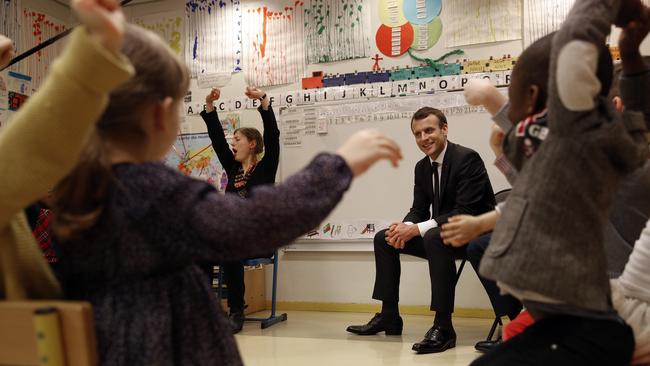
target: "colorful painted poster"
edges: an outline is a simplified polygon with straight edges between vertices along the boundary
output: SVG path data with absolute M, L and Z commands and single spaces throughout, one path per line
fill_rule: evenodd
M 133 23 L 134 23 L 159 35 L 170 47 L 176 54 L 180 56 L 183 50 L 183 43 L 185 39 L 184 30 L 184 24 L 182 15 L 174 12 L 170 12 L 168 13 L 161 13 L 137 17 L 133 19 Z
M 25 8 L 22 10 L 22 19 L 23 25 L 20 30 L 21 32 L 19 45 L 16 46 L 18 52 L 24 52 L 34 47 L 66 30 L 67 27 L 65 23 L 47 14 Z M 17 64 L 16 70 L 20 73 L 32 76 L 32 86 L 36 91 L 47 74 L 50 66 L 55 59 L 60 55 L 64 47 L 64 42 L 56 42 Z
M 305 42 L 307 55 L 307 62 L 311 64 L 360 58 L 368 56 L 370 45 L 369 33 L 370 25 L 370 14 L 369 7 L 361 0 L 307 0 L 305 4 L 304 13 Z
M 443 15 L 445 25 L 446 47 L 454 47 L 475 44 L 522 39 L 522 4 L 520 0 L 453 0 L 444 2 L 445 11 Z
M 3 71 L 0 75 L 0 128 L 4 127 L 9 124 L 14 113 L 22 106 L 32 93 L 32 80 L 29 76 L 11 71 Z
M 190 69 L 192 77 L 197 77 L 204 74 L 227 73 L 242 71 L 242 13 L 240 0 L 187 0 L 185 8 L 186 27 L 188 40 L 185 45 L 185 60 Z
M 300 78 L 304 76 L 305 64 L 305 58 L 304 43 L 305 39 L 303 15 L 304 2 L 298 0 L 293 3 L 288 4 L 279 10 L 272 9 L 265 6 L 245 8 L 243 12 L 243 24 L 247 24 L 243 31 L 243 40 L 244 70 L 246 74 L 246 81 L 249 85 L 258 86 L 281 85 L 300 81 Z
M 179 135 L 172 149 L 164 159 L 165 164 L 178 170 L 187 175 L 203 180 L 216 187 L 218 191 L 224 192 L 228 181 L 227 174 L 220 163 L 212 146 L 211 141 L 207 133 L 196 133 L 192 134 L 183 134 Z M 230 113 L 221 118 L 221 122 L 225 134 L 231 138 L 234 130 L 240 126 L 240 122 L 239 115 L 235 113 Z

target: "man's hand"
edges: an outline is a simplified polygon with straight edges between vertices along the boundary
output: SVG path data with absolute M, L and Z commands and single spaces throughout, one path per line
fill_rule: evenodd
M 404 249 L 406 243 L 414 237 L 420 235 L 419 229 L 417 225 L 413 224 L 409 225 L 401 222 L 396 222 L 391 224 L 389 228 L 386 232 L 386 240 L 388 244 L 396 249 Z
M 14 48 L 12 40 L 0 34 L 0 70 L 8 65 L 15 55 Z

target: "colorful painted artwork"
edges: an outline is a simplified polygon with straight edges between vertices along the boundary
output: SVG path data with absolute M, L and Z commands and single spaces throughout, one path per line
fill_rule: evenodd
M 369 53 L 370 42 L 368 32 L 370 28 L 370 16 L 369 7 L 364 4 L 362 0 L 306 0 L 304 8 L 304 17 L 305 39 L 307 62 L 311 64 L 352 59 L 366 57 Z
M 266 6 L 252 7 L 245 8 L 243 12 L 243 22 L 247 26 L 242 30 L 243 36 L 243 60 L 246 82 L 250 85 L 261 86 L 278 85 L 298 82 L 304 76 L 305 64 L 305 55 L 304 46 L 305 36 L 303 14 L 304 1 L 298 0 L 278 10 L 272 9 Z
M 185 59 L 193 77 L 229 72 L 242 72 L 242 12 L 240 0 L 186 0 L 185 17 L 187 33 L 187 40 L 185 44 Z
M 164 160 L 165 164 L 178 170 L 187 175 L 203 180 L 216 187 L 220 192 L 224 192 L 228 181 L 226 173 L 218 159 L 212 146 L 211 141 L 207 133 L 180 134 L 172 148 Z M 235 129 L 239 128 L 240 124 L 239 114 L 235 113 L 228 113 L 220 119 L 226 136 L 231 137 Z
M 185 40 L 183 18 L 180 14 L 174 13 L 160 13 L 134 18 L 132 22 L 159 35 L 170 47 L 176 54 L 180 56 L 183 50 L 183 40 Z
M 442 21 L 439 16 L 442 9 L 442 0 L 379 0 L 379 16 L 382 23 L 377 30 L 375 39 L 377 47 L 385 56 L 396 57 L 406 53 L 409 49 L 418 50 L 426 50 L 434 46 L 442 36 Z
M 20 42 L 17 48 L 18 52 L 24 52 L 59 34 L 67 29 L 65 23 L 47 14 L 25 8 L 22 10 L 22 17 L 23 25 L 20 29 Z M 64 47 L 64 42 L 56 42 L 17 64 L 16 70 L 21 74 L 30 75 L 32 78 L 32 87 L 36 90 L 40 85 L 48 72 L 50 66 L 56 57 L 60 55 Z

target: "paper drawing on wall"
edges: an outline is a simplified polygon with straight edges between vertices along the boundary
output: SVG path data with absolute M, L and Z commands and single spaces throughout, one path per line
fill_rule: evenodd
M 285 84 L 299 81 L 304 73 L 305 65 L 303 7 L 304 3 L 299 0 L 277 11 L 266 6 L 245 8 L 243 12 L 243 24 L 247 24 L 243 31 L 243 43 L 242 43 L 246 81 L 249 85 L 264 86 Z
M 305 0 L 304 12 L 305 43 L 307 62 L 311 64 L 316 63 L 336 61 L 366 57 L 369 51 L 369 42 L 370 18 L 369 7 L 364 4 L 363 0 Z
M 178 136 L 176 141 L 171 150 L 164 159 L 165 164 L 178 170 L 185 174 L 205 181 L 214 186 L 221 192 L 225 191 L 228 182 L 227 175 L 219 161 L 213 148 L 212 149 L 211 141 L 207 133 L 198 133 L 193 134 L 182 134 Z M 222 127 L 227 136 L 232 138 L 232 134 L 235 129 L 239 128 L 240 124 L 239 115 L 235 113 L 229 113 L 222 120 Z
M 522 15 L 522 5 L 520 0 L 453 0 L 444 3 L 445 10 L 444 14 L 446 29 L 445 34 L 447 47 L 454 47 L 466 45 L 521 39 L 522 35 L 521 19 Z
M 22 14 L 22 18 L 23 26 L 21 27 L 20 44 L 17 48 L 20 53 L 30 49 L 55 36 L 67 29 L 66 25 L 61 21 L 47 14 L 24 8 Z M 50 66 L 56 57 L 60 55 L 64 46 L 64 42 L 56 42 L 17 64 L 17 71 L 22 74 L 29 75 L 32 79 L 32 87 L 36 90 L 40 85 L 48 71 Z
M 185 18 L 187 34 L 187 40 L 185 44 L 185 60 L 190 69 L 192 77 L 206 74 L 238 72 L 242 71 L 242 13 L 240 0 L 187 0 L 185 8 Z
M 382 23 L 377 30 L 375 38 L 377 47 L 385 56 L 395 57 L 403 54 L 411 48 L 417 50 L 427 50 L 437 43 L 442 33 L 442 22 L 439 16 L 442 9 L 442 0 L 381 0 L 379 4 L 379 13 Z
M 552 1 L 544 0 L 524 0 L 524 47 L 526 47 L 538 39 L 554 31 L 557 31 L 565 19 L 576 0 L 556 0 Z
M 182 15 L 174 12 L 168 13 L 161 13 L 138 17 L 133 19 L 133 23 L 134 23 L 159 35 L 163 40 L 174 52 L 176 54 L 180 56 L 183 50 L 185 37 L 184 32 L 184 23 Z

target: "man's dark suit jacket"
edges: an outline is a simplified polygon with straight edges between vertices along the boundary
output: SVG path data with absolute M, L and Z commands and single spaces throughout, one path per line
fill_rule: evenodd
M 461 214 L 478 215 L 492 210 L 496 204 L 493 191 L 483 162 L 479 155 L 476 151 L 448 141 L 440 178 L 440 200 L 439 213 L 438 217 L 432 217 L 433 191 L 433 172 L 429 157 L 426 156 L 417 163 L 415 169 L 415 180 L 413 205 L 403 221 L 417 223 L 434 218 L 439 226 L 446 223 L 450 217 Z

